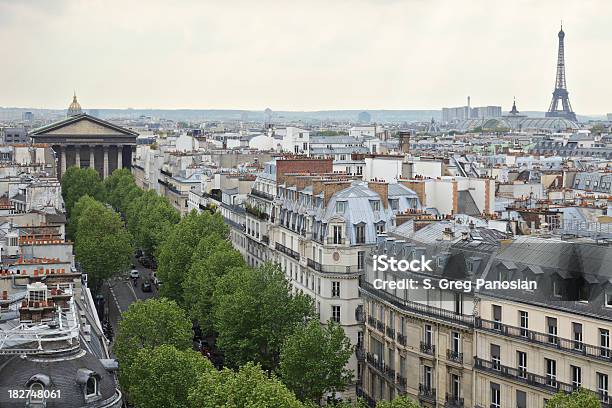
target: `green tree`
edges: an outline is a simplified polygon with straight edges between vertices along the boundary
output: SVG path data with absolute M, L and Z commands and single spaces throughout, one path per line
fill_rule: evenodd
M 128 205 L 139 197 L 143 192 L 136 184 L 133 176 L 130 170 L 126 168 L 121 169 L 117 169 L 108 177 L 104 180 L 105 196 L 105 200 L 114 208 L 121 212 L 125 213 Z
M 182 304 L 183 300 L 183 281 L 191 265 L 193 253 L 202 238 L 211 235 L 227 238 L 228 234 L 228 228 L 219 214 L 212 215 L 207 212 L 199 213 L 192 211 L 169 230 L 166 237 L 158 248 L 158 269 L 157 274 L 164 283 L 161 287 L 161 295 L 173 299 Z
M 591 391 L 580 388 L 569 394 L 567 394 L 560 392 L 547 401 L 545 408 L 600 408 L 601 404 L 596 394 Z
M 138 379 L 132 379 L 130 367 L 136 359 L 139 350 L 143 348 L 151 349 L 165 344 L 173 346 L 180 350 L 190 349 L 192 342 L 192 336 L 191 323 L 183 310 L 173 301 L 164 298 L 133 302 L 129 307 L 127 311 L 123 313 L 113 350 L 120 364 L 120 374 L 119 378 L 122 386 L 129 388 Z
M 127 206 L 126 213 L 128 228 L 134 237 L 136 246 L 148 254 L 157 256 L 159 247 L 167 236 L 172 227 L 180 221 L 180 215 L 170 204 L 166 198 L 160 196 L 153 190 L 148 190 L 135 199 Z
M 130 402 L 139 408 L 183 408 L 189 405 L 187 400 L 190 389 L 196 386 L 198 378 L 201 374 L 215 370 L 209 360 L 193 350 L 180 350 L 171 345 L 162 345 L 153 349 L 140 349 L 135 356 L 139 364 L 132 364 L 129 368 L 129 376 L 133 381 L 129 387 L 128 394 Z
M 194 408 L 208 407 L 229 408 L 304 408 L 303 404 L 274 376 L 270 377 L 258 366 L 252 363 L 248 363 L 241 367 L 237 373 L 227 368 L 221 371 L 208 370 L 199 377 L 196 385 L 189 395 L 190 406 Z
M 406 396 L 398 396 L 391 401 L 384 401 L 382 400 L 377 402 L 376 408 L 420 408 L 420 405 L 418 403 Z
M 218 345 L 224 351 L 226 365 L 237 367 L 251 360 L 260 363 L 266 371 L 277 368 L 281 346 L 288 335 L 292 333 L 296 326 L 314 315 L 311 298 L 302 294 L 293 295 L 290 290 L 290 286 L 279 267 L 268 263 L 256 268 L 234 268 L 225 275 L 219 278 L 213 296 L 213 312 L 215 329 L 218 333 Z
M 74 239 L 76 235 L 78 220 L 83 210 L 92 206 L 100 204 L 96 199 L 88 195 L 84 195 L 79 199 L 77 203 L 73 206 L 71 216 L 68 220 L 66 227 L 66 235 L 69 237 Z
M 323 327 L 316 318 L 297 328 L 286 340 L 281 351 L 279 373 L 284 383 L 303 401 L 312 401 L 319 404 L 324 394 L 329 392 L 333 393 L 344 390 L 353 379 L 353 372 L 345 367 L 353 351 L 353 347 L 340 326 L 331 321 Z
M 67 214 L 70 218 L 72 209 L 79 199 L 84 195 L 88 195 L 99 200 L 103 200 L 104 196 L 104 187 L 97 171 L 91 168 L 83 169 L 74 166 L 67 169 L 63 175 L 61 181 L 62 192 Z
M 218 278 L 225 275 L 232 268 L 246 266 L 242 254 L 235 250 L 229 241 L 214 234 L 203 238 L 198 245 L 194 254 L 192 264 L 183 283 L 184 304 L 191 318 L 197 320 L 204 332 L 211 333 L 213 329 L 212 309 L 213 305 L 212 299 L 216 283 Z
M 83 203 L 77 203 L 79 213 L 76 226 L 75 253 L 84 270 L 88 275 L 89 286 L 94 293 L 98 292 L 104 280 L 122 273 L 128 268 L 133 250 L 130 234 L 124 227 L 119 215 L 98 201 L 93 200 L 88 196 L 82 196 Z

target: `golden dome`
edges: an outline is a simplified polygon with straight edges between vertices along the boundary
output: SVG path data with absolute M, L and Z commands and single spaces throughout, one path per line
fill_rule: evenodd
M 78 115 L 82 113 L 82 109 L 80 104 L 78 103 L 76 93 L 75 93 L 73 97 L 73 100 L 68 109 L 68 116 L 74 116 Z

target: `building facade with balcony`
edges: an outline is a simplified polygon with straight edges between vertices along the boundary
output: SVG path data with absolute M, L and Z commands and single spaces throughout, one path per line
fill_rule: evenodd
M 409 395 L 425 407 L 472 407 L 474 403 L 473 388 L 474 328 L 474 312 L 475 298 L 473 293 L 459 290 L 441 289 L 438 283 L 443 279 L 472 281 L 484 270 L 497 245 L 496 240 L 505 235 L 496 231 L 444 221 L 433 222 L 415 231 L 415 222 L 422 218 L 422 214 L 413 214 L 413 219 L 405 222 L 388 235 L 379 235 L 377 245 L 371 250 L 371 256 L 386 256 L 409 261 L 423 259 L 431 260 L 431 271 L 422 272 L 382 271 L 368 264 L 360 286 L 360 291 L 367 317 L 365 327 L 364 347 L 366 364 L 360 393 L 372 401 L 390 400 L 399 395 Z M 381 287 L 381 282 L 400 282 L 406 279 L 414 279 L 414 287 L 400 288 Z M 432 288 L 427 290 L 423 279 L 430 279 Z

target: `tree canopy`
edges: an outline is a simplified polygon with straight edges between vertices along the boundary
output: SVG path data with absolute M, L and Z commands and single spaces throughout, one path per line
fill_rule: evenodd
M 85 195 L 76 204 L 78 215 L 76 220 L 75 249 L 76 257 L 88 275 L 89 287 L 96 293 L 100 288 L 103 281 L 123 272 L 128 268 L 133 250 L 131 237 L 128 231 L 124 228 L 123 223 L 118 214 L 101 203 Z
M 175 302 L 164 298 L 133 302 L 127 310 L 123 313 L 113 350 L 120 363 L 120 379 L 122 386 L 129 388 L 136 379 L 132 379 L 130 366 L 137 356 L 139 350 L 143 348 L 151 349 L 165 344 L 173 346 L 180 350 L 185 350 L 191 348 L 192 334 L 192 326 L 184 310 L 179 307 Z
M 421 407 L 418 403 L 406 396 L 398 396 L 390 401 L 386 401 L 382 400 L 377 402 L 376 408 L 419 408 Z
M 281 346 L 286 338 L 298 325 L 313 316 L 314 312 L 311 299 L 302 294 L 292 295 L 288 282 L 279 267 L 268 263 L 256 268 L 234 268 L 225 275 L 219 278 L 213 296 L 213 311 L 215 328 L 218 333 L 218 345 L 224 351 L 226 365 L 236 367 L 251 361 L 259 362 L 267 371 L 277 368 Z
M 134 177 L 129 169 L 124 168 L 122 169 L 117 169 L 108 177 L 104 180 L 105 196 L 106 201 L 114 208 L 119 211 L 125 213 L 130 203 L 135 200 L 144 193 L 135 183 Z
M 316 318 L 304 325 L 300 326 L 286 340 L 281 351 L 279 373 L 284 383 L 303 401 L 320 402 L 324 394 L 337 392 L 345 389 L 352 380 L 353 374 L 346 366 L 354 349 L 341 326 L 331 321 L 323 327 Z
M 213 322 L 212 313 L 213 303 L 212 299 L 216 283 L 218 278 L 225 275 L 232 268 L 246 266 L 241 254 L 233 248 L 232 244 L 227 240 L 223 240 L 214 233 L 202 239 L 194 252 L 192 264 L 183 283 L 183 291 L 186 311 L 188 310 L 191 318 L 197 320 L 204 331 L 209 333 L 213 332 Z
M 142 348 L 136 353 L 135 360 L 139 363 L 128 366 L 130 371 L 129 377 L 134 380 L 130 385 L 128 394 L 130 402 L 139 408 L 183 408 L 189 405 L 187 400 L 190 389 L 196 386 L 199 376 L 203 373 L 214 371 L 214 368 L 208 359 L 193 350 L 180 350 L 171 345 L 162 345 L 153 349 Z
M 207 212 L 199 213 L 192 211 L 169 230 L 166 237 L 158 248 L 158 275 L 164 283 L 161 288 L 161 294 L 182 304 L 183 300 L 183 281 L 187 275 L 187 271 L 191 268 L 192 258 L 196 248 L 202 238 L 213 235 L 227 239 L 228 229 L 219 213 L 212 215 Z
M 560 392 L 553 396 L 546 404 L 545 408 L 600 408 L 601 404 L 596 394 L 591 391 L 579 388 L 570 394 L 567 394 Z
M 83 195 L 88 195 L 98 200 L 103 200 L 104 196 L 104 187 L 97 171 L 90 168 L 82 169 L 74 166 L 67 169 L 63 175 L 61 180 L 62 194 L 64 201 L 67 215 L 70 216 L 74 206 Z
M 304 408 L 304 406 L 284 384 L 274 377 L 270 377 L 258 366 L 252 363 L 248 363 L 235 372 L 226 368 L 221 371 L 210 370 L 203 373 L 198 379 L 196 386 L 189 395 L 190 406 L 194 408 L 207 407 L 232 408 Z

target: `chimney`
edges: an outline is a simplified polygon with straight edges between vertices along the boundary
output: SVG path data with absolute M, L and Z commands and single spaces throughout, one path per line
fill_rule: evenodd
M 368 183 L 368 188 L 373 191 L 377 193 L 380 197 L 383 205 L 385 209 L 388 208 L 388 183 L 384 182 L 371 181 L 369 182 Z
M 335 193 L 344 189 L 350 186 L 350 182 L 346 181 L 333 181 L 331 182 L 323 182 L 323 190 L 324 194 L 323 201 L 324 199 L 323 206 L 326 207 L 329 201 L 334 194 Z
M 454 234 L 451 228 L 452 227 L 446 227 L 443 232 L 443 234 L 442 239 L 445 241 L 450 241 L 454 238 Z

